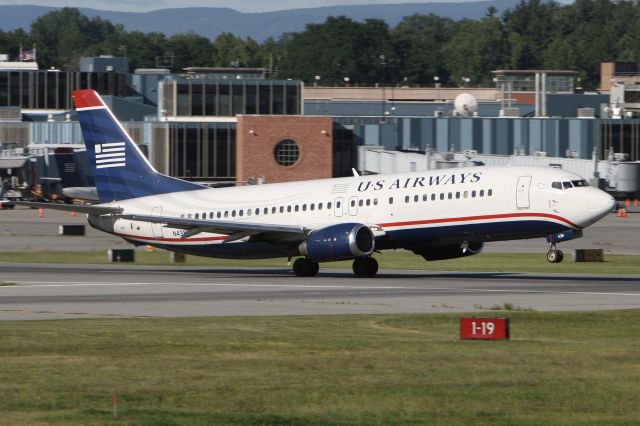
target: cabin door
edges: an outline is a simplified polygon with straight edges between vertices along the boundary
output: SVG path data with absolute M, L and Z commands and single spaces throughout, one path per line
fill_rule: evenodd
M 531 176 L 520 176 L 517 181 L 516 196 L 516 203 L 518 209 L 528 209 L 530 206 L 530 186 L 532 178 Z

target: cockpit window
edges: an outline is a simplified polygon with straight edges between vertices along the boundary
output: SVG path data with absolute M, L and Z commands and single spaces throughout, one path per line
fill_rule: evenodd
M 562 189 L 562 183 L 560 182 L 553 182 L 552 184 L 552 188 L 557 189 Z
M 563 182 L 562 182 L 564 189 L 568 189 L 573 187 L 573 186 L 570 181 L 565 181 Z
M 577 180 L 571 181 L 574 187 L 582 187 L 589 186 L 589 184 L 586 180 L 582 179 L 583 180 Z

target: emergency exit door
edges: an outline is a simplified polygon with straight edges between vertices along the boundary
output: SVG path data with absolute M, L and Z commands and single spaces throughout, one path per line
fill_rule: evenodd
M 517 209 L 525 209 L 530 207 L 530 186 L 532 178 L 531 176 L 520 176 L 517 182 L 516 199 Z

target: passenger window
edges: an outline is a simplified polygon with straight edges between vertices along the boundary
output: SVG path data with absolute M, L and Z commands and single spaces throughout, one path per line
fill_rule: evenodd
M 299 205 L 295 205 L 294 210 L 296 212 L 300 211 L 299 210 Z
M 460 193 L 459 191 L 455 193 L 455 198 L 458 199 L 460 198 Z
M 192 217 L 192 214 L 188 214 L 187 217 L 190 218 Z
M 304 204 L 302 206 L 302 211 L 307 211 L 307 206 L 308 205 Z
M 355 200 L 352 200 L 350 201 L 351 207 L 355 207 L 356 203 Z
M 435 201 L 436 199 L 436 194 L 434 193 L 435 194 L 431 194 L 431 201 Z
M 322 210 L 323 206 L 323 203 L 319 203 L 318 206 L 318 210 Z M 328 209 L 329 208 L 332 206 L 328 205 Z
M 312 203 L 310 205 L 310 210 L 313 211 L 315 210 L 315 205 L 316 204 Z
M 393 197 L 389 197 L 389 201 L 388 199 L 390 205 L 393 204 Z
M 420 196 L 416 195 L 414 197 L 414 202 L 418 202 L 419 201 L 419 197 Z
M 479 193 L 479 197 L 483 197 L 484 195 L 484 190 L 480 190 Z
M 260 213 L 260 208 L 255 208 L 254 214 L 257 215 L 261 214 Z
M 371 201 L 372 200 L 368 199 L 366 201 L 366 205 L 368 208 L 371 204 Z
M 236 211 L 234 210 L 232 210 L 231 216 L 234 217 L 236 216 Z
M 476 191 L 474 190 L 472 190 L 471 195 L 472 198 L 475 198 L 476 196 Z
M 468 198 L 468 191 L 464 191 L 463 194 L 463 198 Z
M 227 218 L 228 218 L 229 214 L 229 212 L 227 211 L 224 212 L 224 217 Z
M 374 206 L 377 206 L 378 204 L 378 199 L 376 198 L 374 198 L 373 202 Z
M 410 196 L 409 198 L 409 196 L 405 196 L 405 203 L 409 203 Z
M 552 184 L 552 188 L 556 189 L 560 189 L 560 190 L 562 189 L 562 185 L 561 182 L 553 182 Z
M 244 210 L 239 210 L 239 216 L 242 217 L 243 215 Z
M 363 207 L 364 203 L 364 200 L 360 199 L 358 203 L 359 207 Z
M 209 218 L 212 219 L 214 218 L 214 212 L 210 212 L 209 214 Z
M 291 212 L 292 211 L 292 207 L 293 206 L 289 205 L 287 207 L 287 212 Z
M 444 200 L 445 199 L 445 195 L 444 193 L 440 193 L 440 200 Z
M 263 214 L 266 215 L 268 214 L 269 210 L 269 209 L 265 207 L 263 210 Z M 275 214 L 275 208 L 274 206 L 273 211 Z
M 217 212 L 217 218 L 221 218 L 221 212 Z
M 199 213 L 196 213 L 195 215 L 195 219 L 199 219 Z
M 492 196 L 492 189 L 489 189 L 487 192 L 488 197 L 489 196 Z
M 425 203 L 428 199 L 428 195 L 427 194 L 423 194 L 423 201 L 425 201 Z
M 450 191 L 448 194 L 448 199 L 452 199 L 453 197 L 453 195 Z
M 327 208 L 329 211 L 332 207 L 332 202 L 328 202 L 327 204 Z

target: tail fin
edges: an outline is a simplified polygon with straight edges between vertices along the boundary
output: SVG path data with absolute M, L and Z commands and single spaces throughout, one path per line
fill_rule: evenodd
M 79 90 L 73 92 L 73 98 L 97 189 L 100 202 L 106 202 L 188 190 L 203 189 L 203 186 L 164 175 L 156 171 L 122 127 L 101 98 L 94 90 Z

